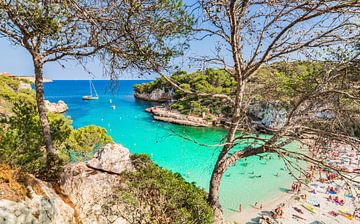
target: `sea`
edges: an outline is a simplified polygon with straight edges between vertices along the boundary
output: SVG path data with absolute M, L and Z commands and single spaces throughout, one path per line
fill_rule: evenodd
M 87 101 L 82 100 L 82 96 L 89 94 L 89 80 L 55 80 L 45 84 L 45 97 L 52 102 L 62 100 L 70 107 L 65 116 L 70 116 L 73 121 L 73 127 L 78 128 L 88 125 L 97 125 L 106 129 L 115 142 L 123 145 L 129 149 L 131 153 L 147 153 L 153 161 L 164 168 L 181 174 L 186 181 L 193 182 L 199 187 L 208 190 L 211 174 L 221 147 L 217 146 L 226 135 L 226 130 L 219 128 L 208 128 L 183 126 L 153 120 L 151 114 L 144 112 L 146 108 L 155 104 L 135 99 L 133 95 L 133 84 L 150 82 L 146 80 L 123 80 L 117 81 L 95 80 L 93 83 L 99 95 L 99 100 Z M 277 158 L 265 159 L 255 156 L 239 161 L 227 170 L 222 180 L 220 188 L 220 200 L 225 217 L 230 216 L 233 212 L 237 212 L 241 203 L 243 209 L 249 208 L 257 202 L 261 203 L 276 197 L 291 185 L 292 177 L 285 171 L 283 162 Z M 254 174 L 260 178 L 253 178 Z

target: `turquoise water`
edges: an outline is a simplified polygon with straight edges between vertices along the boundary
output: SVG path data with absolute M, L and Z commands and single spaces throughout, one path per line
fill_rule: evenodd
M 133 96 L 132 84 L 141 83 L 147 81 L 120 81 L 116 92 L 111 91 L 108 81 L 93 81 L 101 98 L 96 101 L 82 101 L 81 96 L 89 94 L 89 83 L 85 81 L 56 81 L 45 84 L 45 97 L 53 102 L 63 100 L 68 104 L 69 108 L 67 115 L 72 117 L 74 128 L 92 124 L 104 127 L 117 143 L 123 144 L 133 153 L 146 153 L 151 155 L 152 160 L 163 167 L 179 173 L 189 182 L 195 182 L 201 188 L 208 189 L 212 169 L 215 163 L 219 148 L 210 146 L 204 147 L 180 137 L 178 135 L 186 135 L 199 142 L 211 145 L 218 144 L 222 138 L 226 135 L 226 131 L 219 129 L 199 128 L 176 125 L 154 121 L 150 115 L 143 110 L 151 105 L 151 103 L 136 100 Z M 261 160 L 257 157 L 247 158 L 248 167 L 245 166 L 245 161 L 240 161 L 228 170 L 223 179 L 220 190 L 220 199 L 226 216 L 238 209 L 240 202 L 245 209 L 256 202 L 260 202 L 274 197 L 288 186 L 292 178 L 282 170 L 283 166 L 282 162 L 277 159 L 267 160 Z M 256 176 L 261 174 L 262 178 L 249 178 L 254 170 Z M 116 110 L 112 109 L 111 104 L 116 105 Z M 280 177 L 275 177 L 276 173 L 280 173 Z

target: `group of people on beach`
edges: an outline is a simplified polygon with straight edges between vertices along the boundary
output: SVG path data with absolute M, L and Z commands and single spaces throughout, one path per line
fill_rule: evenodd
M 281 206 L 279 206 L 272 212 L 271 217 L 275 219 L 282 218 L 284 214 L 284 212 L 282 208 L 284 206 L 279 205 Z

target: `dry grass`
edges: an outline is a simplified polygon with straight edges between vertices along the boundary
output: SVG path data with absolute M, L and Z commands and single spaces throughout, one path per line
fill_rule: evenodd
M 26 186 L 25 186 L 21 183 L 20 183 L 14 178 L 16 171 L 17 170 L 12 170 L 9 166 L 2 164 L 0 164 L 0 199 L 5 199 L 14 201 L 18 201 L 23 200 L 25 199 L 27 195 L 27 191 Z
M 31 193 L 28 188 L 29 185 L 37 195 L 40 195 L 47 199 L 47 196 L 41 188 L 40 184 L 35 178 L 24 172 L 19 169 L 13 169 L 9 166 L 4 164 L 0 164 L 0 199 L 5 199 L 13 201 L 19 201 L 23 200 L 27 197 L 30 198 L 32 197 Z

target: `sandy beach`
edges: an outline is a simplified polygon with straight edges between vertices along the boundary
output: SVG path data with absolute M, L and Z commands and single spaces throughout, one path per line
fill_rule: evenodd
M 312 168 L 313 176 L 307 185 L 303 185 L 295 192 L 289 187 L 288 192 L 284 192 L 273 198 L 265 202 L 259 202 L 258 205 L 240 212 L 234 213 L 226 217 L 227 223 L 250 223 L 280 223 L 285 224 L 306 223 L 317 224 L 315 223 L 338 224 L 351 224 L 360 223 L 359 212 L 355 210 L 360 207 L 358 190 L 360 189 L 360 185 L 354 182 L 342 180 L 335 173 L 328 169 Z M 358 170 L 359 167 L 360 155 L 358 151 L 346 149 L 346 147 L 338 147 L 331 151 L 327 151 L 326 154 L 330 155 L 327 160 L 327 163 L 345 170 Z M 272 218 L 272 214 L 274 214 L 275 209 L 280 207 L 283 213 L 282 217 Z M 356 181 L 360 181 L 359 175 L 354 173 L 351 178 Z M 267 222 L 262 218 L 268 218 Z M 322 154 L 317 152 L 319 156 Z

